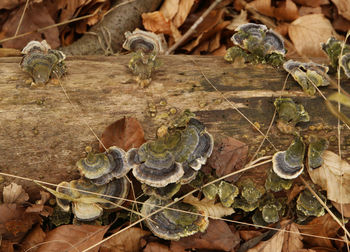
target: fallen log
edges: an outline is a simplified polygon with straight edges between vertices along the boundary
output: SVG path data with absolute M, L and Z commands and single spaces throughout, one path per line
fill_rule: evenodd
M 213 134 L 216 140 L 224 136 L 230 136 L 245 142 L 249 147 L 250 157 L 254 154 L 264 137 L 226 101 L 225 97 L 265 133 L 272 118 L 274 110 L 273 100 L 278 96 L 289 97 L 302 104 L 311 116 L 311 122 L 298 124 L 303 135 L 317 134 L 327 137 L 330 141 L 330 149 L 337 152 L 337 119 L 328 111 L 322 98 L 318 95 L 311 97 L 303 93 L 298 85 L 290 77 L 286 83 L 286 90 L 281 91 L 287 75 L 282 69 L 276 69 L 269 66 L 249 65 L 234 67 L 221 57 L 206 56 L 196 57 L 179 55 L 161 57 L 162 65 L 154 74 L 152 82 L 149 87 L 142 89 L 137 85 L 134 77 L 127 67 L 130 55 L 109 57 L 95 56 L 67 58 L 68 74 L 58 82 L 52 81 L 43 87 L 31 87 L 28 75 L 19 69 L 20 58 L 0 58 L 1 71 L 0 88 L 1 92 L 0 103 L 0 171 L 6 173 L 55 183 L 79 177 L 74 163 L 85 155 L 84 148 L 91 144 L 97 151 L 98 142 L 92 131 L 99 137 L 107 125 L 125 116 L 136 117 L 144 127 L 146 139 L 154 138 L 156 130 L 163 122 L 170 119 L 166 115 L 171 108 L 179 113 L 186 109 L 192 110 Z M 274 124 L 269 135 L 269 140 L 280 150 L 286 149 L 293 136 L 280 133 Z M 347 159 L 350 155 L 350 135 L 348 130 L 342 130 L 342 156 Z M 274 154 L 273 148 L 266 142 L 261 150 L 261 155 Z M 26 186 L 27 190 L 39 190 L 34 183 L 16 180 Z M 157 107 L 157 112 L 153 116 L 148 109 L 151 103 Z M 326 96 L 335 91 L 328 87 L 321 90 Z M 6 183 L 2 183 L 2 187 L 14 179 L 4 177 Z M 344 113 L 350 112 L 348 108 L 341 108 Z M 166 101 L 166 105 L 160 105 L 161 100 Z M 215 91 L 213 85 L 221 92 Z

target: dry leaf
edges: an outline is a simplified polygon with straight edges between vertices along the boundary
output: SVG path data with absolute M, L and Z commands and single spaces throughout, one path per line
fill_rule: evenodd
M 108 148 L 112 146 L 116 146 L 121 148 L 126 151 L 132 148 L 137 148 L 145 142 L 143 129 L 141 125 L 136 118 L 129 117 L 125 117 L 122 119 L 118 120 L 111 124 L 106 128 L 102 134 L 101 140 L 105 147 Z M 104 151 L 104 147 L 100 145 L 100 151 Z
M 230 137 L 229 137 L 222 140 L 221 143 L 215 144 L 213 152 L 209 159 L 209 163 L 212 168 L 216 169 L 216 175 L 219 177 L 226 175 L 239 170 L 244 166 L 246 161 L 248 150 L 248 146 L 244 143 Z M 231 176 L 225 179 L 226 181 L 233 182 L 237 181 L 241 174 Z
M 227 207 L 225 207 L 220 203 L 215 204 L 215 200 L 209 200 L 205 198 L 201 200 L 191 195 L 189 195 L 184 198 L 183 202 L 196 206 L 198 210 L 202 212 L 206 215 L 210 217 L 215 218 L 215 217 L 219 218 L 233 214 L 234 212 L 233 208 Z
M 303 6 L 316 7 L 321 6 L 319 5 L 324 5 L 329 4 L 329 0 L 293 0 L 294 2 Z
M 146 30 L 151 31 L 155 33 L 162 33 L 166 34 L 171 35 L 170 22 L 172 21 L 166 20 L 166 19 L 163 14 L 159 11 L 154 11 L 156 12 L 147 13 L 143 13 L 142 16 L 143 26 L 144 26 Z
M 340 15 L 347 19 L 348 20 L 350 20 L 350 1 L 348 0 L 331 0 L 336 6 L 338 10 L 339 15 Z
M 336 17 L 338 18 L 333 19 L 333 20 L 332 24 L 335 30 L 338 30 L 342 32 L 348 32 L 346 31 L 350 30 L 350 21 L 340 16 Z
M 287 202 L 288 204 L 305 189 L 305 186 L 303 185 L 294 184 L 292 189 L 288 195 Z
M 17 185 L 16 183 L 12 182 L 11 184 L 3 188 L 3 202 L 6 203 L 14 203 L 21 204 L 29 200 L 29 196 L 28 195 L 24 190 L 21 185 Z
M 274 11 L 274 17 L 278 19 L 279 20 L 292 21 L 298 18 L 299 14 L 298 13 L 298 8 L 295 3 L 291 0 L 287 0 L 283 2 L 278 2 L 278 6 Z
M 234 247 L 236 247 L 240 242 L 240 238 L 238 232 L 233 233 L 230 229 L 228 225 L 222 220 L 210 219 L 208 228 L 205 233 L 198 233 L 189 237 L 182 238 L 178 241 L 171 241 L 171 251 L 175 252 L 179 251 L 183 251 L 194 248 L 199 249 L 216 250 L 229 251 L 233 251 Z
M 328 214 L 325 215 L 314 219 L 311 222 L 306 225 L 297 225 L 298 228 L 301 234 L 307 234 L 325 237 L 331 238 L 335 238 L 339 228 L 340 228 L 339 224 Z M 321 239 L 316 237 L 304 236 L 303 235 L 303 239 L 309 246 L 314 247 L 324 247 L 334 249 L 331 240 L 327 239 Z
M 49 13 L 47 8 L 42 4 L 30 4 L 25 14 L 18 34 L 29 32 L 33 33 L 29 35 L 19 39 L 12 40 L 6 41 L 2 43 L 3 47 L 22 49 L 28 42 L 32 40 L 36 40 L 41 41 L 44 37 L 49 44 L 50 44 L 51 48 L 55 48 L 60 45 L 59 38 L 59 32 L 57 27 L 50 28 L 41 32 L 33 32 L 38 29 L 51 25 L 55 24 L 55 22 Z M 9 37 L 14 36 L 16 30 L 19 23 L 19 18 L 22 14 L 24 9 L 24 4 L 20 8 L 13 10 L 6 21 L 3 25 L 1 32 L 1 37 Z
M 211 53 L 210 55 L 220 56 L 224 56 L 226 53 L 227 52 L 226 47 L 225 45 L 221 45 L 220 48 L 219 48 Z
M 286 36 L 288 32 L 289 23 L 281 23 L 273 30 L 283 36 Z
M 240 230 L 239 233 L 240 237 L 245 241 L 247 241 L 259 236 L 263 233 L 262 232 L 253 230 Z
M 325 18 L 322 14 L 313 14 L 300 17 L 290 24 L 288 32 L 289 36 L 293 43 L 299 55 L 303 55 L 309 57 L 326 57 L 325 53 L 322 50 L 320 44 L 327 41 L 329 37 L 334 36 L 338 37 L 329 20 Z
M 165 0 L 162 5 L 159 11 L 161 12 L 167 21 L 170 20 L 172 20 L 174 16 L 175 16 L 178 11 L 179 5 L 179 1 L 181 0 Z
M 248 10 L 251 8 L 264 15 L 272 17 L 274 16 L 274 7 L 272 7 L 271 2 L 271 0 L 254 0 L 246 5 L 246 9 Z
M 145 248 L 145 249 L 141 250 L 144 252 L 173 252 L 175 251 L 171 251 L 166 245 L 155 242 L 149 242 Z
M 336 202 L 332 201 L 331 201 L 333 206 L 337 209 L 339 213 L 342 213 L 344 217 L 349 218 L 350 216 L 350 204 L 340 204 Z
M 226 28 L 226 29 L 234 31 L 239 25 L 243 24 L 248 23 L 247 15 L 247 11 L 245 10 L 241 10 L 240 14 L 233 17 L 232 21 L 231 22 Z
M 126 230 L 115 236 L 102 244 L 100 249 L 99 252 L 110 252 L 114 251 L 125 252 L 137 252 L 141 250 L 141 244 L 140 242 L 142 237 L 146 236 L 151 234 L 151 232 L 143 230 L 140 228 L 136 227 L 132 227 L 132 228 Z M 113 233 L 117 231 L 117 230 L 113 231 L 111 232 Z
M 36 245 L 43 242 L 45 240 L 46 234 L 42 229 L 39 224 L 37 224 L 34 229 L 29 232 L 29 233 L 21 243 L 23 251 L 29 250 L 32 252 L 37 251 L 37 249 L 30 249 Z
M 173 20 L 173 22 L 176 27 L 180 27 L 184 22 L 189 14 L 192 7 L 194 3 L 194 0 L 180 0 L 178 11 L 176 15 Z
M 322 14 L 322 8 L 320 7 L 307 7 L 303 6 L 299 8 L 299 16 L 303 16 L 311 14 Z
M 323 163 L 321 167 L 313 170 L 308 169 L 308 172 L 313 182 L 321 187 L 322 189 L 327 191 L 327 198 L 338 203 L 350 203 L 350 165 L 346 161 L 341 159 L 338 155 L 330 151 L 327 150 L 322 153 Z
M 286 220 L 281 222 L 282 227 L 280 232 L 279 230 L 273 237 L 266 241 L 263 241 L 253 248 L 248 250 L 248 252 L 272 252 L 270 251 L 279 252 L 281 251 L 286 252 L 298 251 L 296 250 L 303 248 L 302 237 L 300 233 L 296 224 L 295 223 L 287 224 L 290 221 Z M 292 231 L 290 232 L 283 232 L 283 230 Z
M 81 251 L 88 248 L 93 245 L 102 240 L 105 233 L 108 230 L 109 226 L 79 225 L 81 226 L 73 225 L 62 225 L 48 232 L 45 240 L 43 245 L 39 248 L 38 252 L 50 252 L 63 251 L 72 252 Z M 96 247 L 88 251 L 94 252 L 98 252 L 100 246 L 96 246 Z
M 7 9 L 9 10 L 14 8 L 20 5 L 21 4 L 26 2 L 26 0 L 1 0 L 0 5 L 0 9 Z

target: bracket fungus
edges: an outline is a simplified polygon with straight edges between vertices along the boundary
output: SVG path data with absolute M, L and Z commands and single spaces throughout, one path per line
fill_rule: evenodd
M 245 62 L 267 63 L 276 66 L 278 66 L 282 64 L 284 60 L 284 56 L 286 52 L 284 45 L 284 42 L 281 36 L 276 33 L 272 30 L 269 30 L 265 25 L 250 23 L 239 25 L 235 30 L 236 32 L 231 38 L 232 42 L 237 46 L 238 46 L 242 49 L 234 48 L 236 47 L 229 48 L 224 58 L 228 61 L 234 61 L 238 58 L 243 58 Z
M 221 204 L 225 207 L 231 207 L 239 193 L 239 191 L 238 187 L 232 184 L 225 181 L 221 181 L 220 183 L 216 183 L 205 186 L 202 190 L 203 193 L 206 199 L 210 200 L 214 200 L 218 194 Z
M 314 216 L 319 217 L 324 215 L 325 211 L 323 207 L 312 193 L 308 190 L 305 190 L 299 194 L 296 207 L 299 212 L 299 216 L 302 217 Z M 322 194 L 318 195 L 326 201 L 325 197 Z
M 273 193 L 267 193 L 264 197 L 260 199 L 259 204 L 259 209 L 261 212 L 263 220 L 267 223 L 274 223 L 278 221 L 283 214 L 284 210 L 283 205 L 281 201 L 283 200 L 279 199 L 276 199 Z
M 330 37 L 327 41 L 326 43 L 322 43 L 322 48 L 328 56 L 330 60 L 330 65 L 332 72 L 335 72 L 337 69 L 339 60 L 339 56 L 343 53 L 343 55 L 350 53 L 350 46 L 342 41 L 340 41 L 333 37 Z
M 52 50 L 45 40 L 41 42 L 35 41 L 30 42 L 23 48 L 22 52 L 24 55 L 21 61 L 20 65 L 22 70 L 30 74 L 35 84 L 44 84 L 48 82 L 51 77 L 56 77 L 58 78 L 65 74 L 66 68 L 64 64 L 65 54 L 58 50 Z
M 275 153 L 272 160 L 273 166 L 273 171 L 280 177 L 286 179 L 293 179 L 297 177 L 302 173 L 304 166 L 303 162 L 304 158 L 305 150 L 305 145 L 302 140 L 301 136 L 296 136 L 289 147 L 286 151 L 280 151 Z
M 143 31 L 139 29 L 135 29 L 132 33 L 128 31 L 125 34 L 126 39 L 123 44 L 123 48 L 129 51 L 133 52 L 131 60 L 129 62 L 129 69 L 137 76 L 137 80 L 141 87 L 145 87 L 149 85 L 151 81 L 151 76 L 154 69 L 160 66 L 160 63 L 157 58 L 157 54 L 162 54 L 166 51 L 167 47 L 164 36 L 162 34 L 160 35 L 150 32 Z
M 145 222 L 153 234 L 163 239 L 170 240 L 177 240 L 182 237 L 186 237 L 194 234 L 200 231 L 203 232 L 205 231 L 209 223 L 208 218 L 194 206 L 180 201 L 173 204 L 170 209 L 165 209 L 158 212 L 147 218 Z M 147 200 L 145 201 L 141 210 L 141 214 L 144 216 L 148 216 L 159 209 L 160 206 L 165 206 L 172 202 L 169 200 L 163 200 L 152 196 Z M 176 209 L 180 210 L 182 211 L 176 211 Z
M 311 136 L 310 137 L 310 143 L 308 148 L 307 159 L 307 165 L 308 169 L 315 169 L 321 167 L 323 163 L 322 153 L 328 148 L 328 143 L 327 139 L 321 137 Z
M 340 61 L 340 65 L 344 72 L 348 79 L 349 77 L 350 79 L 350 53 L 348 53 L 343 55 L 342 54 Z
M 163 199 L 170 199 L 180 190 L 181 186 L 181 184 L 179 183 L 171 183 L 164 187 L 153 187 L 146 185 L 148 184 L 143 184 L 141 185 L 143 192 L 147 195 L 157 197 Z
M 97 185 L 101 185 L 105 184 L 109 182 L 114 178 L 120 178 L 124 176 L 128 173 L 131 168 L 127 163 L 126 159 L 126 155 L 125 151 L 118 147 L 112 146 L 104 153 L 93 153 L 89 146 L 86 151 L 88 152 L 87 157 L 79 160 L 76 164 L 82 176 L 87 178 Z
M 271 168 L 268 173 L 268 176 L 265 182 L 265 186 L 266 190 L 270 190 L 274 192 L 278 192 L 282 190 L 289 190 L 291 187 L 293 183 L 293 180 L 280 178 Z
M 138 149 L 134 148 L 127 151 L 127 161 L 129 166 L 133 168 L 133 175 L 141 182 L 154 187 L 163 187 L 171 183 L 175 183 L 179 181 L 184 177 L 183 183 L 187 183 L 195 178 L 195 173 L 191 169 L 198 171 L 212 153 L 214 143 L 213 138 L 205 129 L 204 125 L 196 119 L 191 118 L 188 123 L 186 128 L 182 130 L 178 129 L 162 137 L 158 138 L 154 141 L 149 141 L 140 146 Z M 186 167 L 186 175 L 183 167 Z
M 126 178 L 122 178 L 113 180 L 107 184 L 100 186 L 95 185 L 89 180 L 84 178 L 77 180 L 73 180 L 69 182 L 64 181 L 59 184 L 56 189 L 57 194 L 56 197 L 57 205 L 67 212 L 70 210 L 70 204 L 72 201 L 72 210 L 77 220 L 88 221 L 93 220 L 101 216 L 103 212 L 103 209 L 115 209 L 123 203 L 129 192 L 129 184 Z M 97 194 L 91 194 L 87 192 L 92 192 Z
M 316 91 L 315 87 L 326 86 L 330 85 L 329 78 L 327 75 L 328 67 L 313 62 L 305 63 L 299 62 L 297 61 L 289 60 L 283 64 L 283 68 L 289 73 L 293 76 L 294 80 L 301 86 L 304 92 L 310 95 L 314 95 Z
M 274 100 L 274 105 L 278 114 L 277 126 L 280 131 L 284 133 L 291 134 L 295 132 L 295 127 L 297 123 L 302 122 L 308 122 L 310 119 L 309 115 L 302 105 L 301 104 L 297 104 L 290 98 L 278 98 Z
M 239 208 L 246 212 L 249 212 L 254 210 L 258 207 L 259 203 L 259 199 L 264 195 L 266 191 L 265 191 L 264 187 L 253 182 L 251 179 L 247 178 L 242 180 L 238 182 L 238 186 L 240 190 L 240 198 L 235 199 L 233 206 L 235 208 Z

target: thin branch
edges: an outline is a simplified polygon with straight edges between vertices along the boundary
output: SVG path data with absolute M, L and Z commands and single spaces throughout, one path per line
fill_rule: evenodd
M 23 19 L 29 3 L 29 0 L 27 0 L 22 14 L 18 25 L 14 36 L 17 36 L 18 33 L 22 23 Z

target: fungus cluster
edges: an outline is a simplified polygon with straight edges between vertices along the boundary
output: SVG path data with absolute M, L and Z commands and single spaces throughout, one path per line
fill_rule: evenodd
M 141 87 L 145 87 L 149 85 L 151 81 L 151 76 L 154 69 L 158 67 L 160 63 L 157 58 L 157 54 L 163 54 L 167 47 L 164 36 L 155 34 L 155 33 L 143 31 L 139 29 L 135 29 L 132 33 L 128 31 L 125 34 L 126 39 L 123 44 L 123 48 L 129 51 L 133 52 L 131 60 L 129 62 L 129 68 L 137 77 L 137 81 Z
M 292 75 L 292 76 L 298 83 L 302 88 L 304 92 L 310 95 L 314 95 L 316 91 L 315 87 L 325 86 L 329 86 L 329 78 L 327 75 L 328 67 L 312 62 L 307 63 L 303 63 L 298 61 L 289 60 L 283 64 L 283 68 Z
M 350 52 L 350 46 L 341 41 L 338 40 L 333 37 L 330 37 L 326 43 L 322 43 L 322 48 L 328 56 L 330 60 L 330 63 L 331 71 L 334 72 L 336 71 L 338 67 L 339 58 L 341 55 L 340 64 L 341 68 L 343 72 L 347 77 L 348 78 L 350 78 L 350 70 L 349 66 Z
M 231 41 L 237 46 L 229 48 L 224 58 L 228 61 L 233 62 L 239 59 L 242 59 L 246 62 L 261 63 L 267 63 L 276 66 L 280 66 L 283 62 L 286 51 L 284 47 L 284 42 L 280 35 L 269 29 L 264 25 L 251 23 L 247 23 L 239 26 L 235 29 L 236 33 L 232 36 Z
M 65 74 L 66 68 L 64 64 L 65 54 L 58 50 L 53 50 L 45 40 L 41 42 L 35 41 L 31 41 L 23 48 L 22 53 L 24 55 L 20 64 L 22 70 L 30 74 L 35 84 L 46 84 L 51 77 L 58 78 Z

